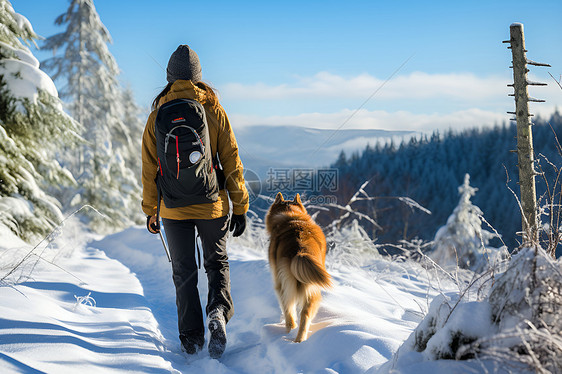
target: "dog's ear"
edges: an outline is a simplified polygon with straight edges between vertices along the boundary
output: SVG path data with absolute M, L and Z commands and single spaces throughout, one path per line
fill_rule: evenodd
M 281 192 L 278 192 L 274 201 L 274 205 L 275 204 L 285 201 L 284 200 L 283 196 Z
M 297 193 L 293 201 L 294 202 L 298 203 L 299 205 L 303 205 L 302 204 L 299 193 Z

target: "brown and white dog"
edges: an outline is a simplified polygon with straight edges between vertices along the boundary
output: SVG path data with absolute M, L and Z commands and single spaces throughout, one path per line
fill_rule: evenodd
M 321 229 L 312 219 L 301 202 L 299 193 L 292 202 L 284 200 L 283 195 L 279 192 L 276 197 L 266 216 L 266 228 L 270 236 L 269 255 L 269 261 L 276 293 L 283 312 L 287 333 L 296 327 L 296 306 L 300 306 L 300 323 L 295 342 L 301 342 L 307 339 L 311 321 L 317 313 L 321 299 L 321 289 L 331 287 L 331 278 L 325 267 L 326 245 L 325 237 Z

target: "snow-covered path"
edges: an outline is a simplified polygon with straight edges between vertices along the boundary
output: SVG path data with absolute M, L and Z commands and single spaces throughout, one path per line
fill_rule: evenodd
M 380 280 L 375 282 L 373 272 L 344 266 L 331 270 L 335 285 L 334 289 L 324 293 L 324 300 L 312 327 L 312 334 L 306 342 L 299 344 L 292 343 L 296 330 L 287 335 L 279 323 L 280 313 L 274 293 L 264 248 L 248 248 L 231 241 L 229 249 L 231 271 L 232 293 L 235 305 L 235 315 L 227 326 L 228 344 L 225 354 L 219 361 L 210 359 L 206 350 L 194 357 L 188 359 L 181 353 L 177 333 L 175 309 L 175 296 L 171 278 L 171 270 L 159 241 L 156 237 L 147 234 L 143 228 L 133 228 L 105 238 L 90 245 L 104 250 L 109 256 L 117 259 L 129 267 L 137 276 L 143 286 L 146 298 L 164 336 L 166 349 L 164 357 L 171 362 L 173 367 L 182 372 L 245 373 L 359 373 L 375 369 L 388 360 L 421 319 L 419 304 L 427 304 L 427 283 L 406 277 L 388 281 Z M 203 268 L 199 275 L 200 294 L 202 298 L 206 298 L 206 278 Z M 400 279 L 404 280 L 403 287 L 399 287 Z
M 403 264 L 394 264 L 382 259 L 374 259 L 370 265 L 362 268 L 341 265 L 329 267 L 336 287 L 324 294 L 322 305 L 311 329 L 312 333 L 308 341 L 298 344 L 292 342 L 296 331 L 287 334 L 279 323 L 280 313 L 273 290 L 264 248 L 248 247 L 231 240 L 229 247 L 233 298 L 235 305 L 235 315 L 227 326 L 228 342 L 226 352 L 220 360 L 211 360 L 206 349 L 191 358 L 181 353 L 177 333 L 175 299 L 170 267 L 158 237 L 148 234 L 143 227 L 134 227 L 98 240 L 79 240 L 80 232 L 73 234 L 73 239 L 61 238 L 43 251 L 42 257 L 55 261 L 56 266 L 40 260 L 29 279 L 14 286 L 0 287 L 0 371 L 5 373 L 16 372 L 133 372 L 230 373 L 353 373 L 376 372 L 381 365 L 388 361 L 421 320 L 421 311 L 437 292 L 428 289 L 428 280 L 408 274 Z M 201 298 L 206 299 L 206 277 L 203 268 L 199 276 Z M 8 247 L 18 247 L 12 244 L 6 247 L 3 256 L 11 256 Z

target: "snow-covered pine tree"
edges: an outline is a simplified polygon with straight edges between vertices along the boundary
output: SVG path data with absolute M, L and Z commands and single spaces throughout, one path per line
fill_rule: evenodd
M 117 132 L 113 134 L 113 138 L 116 148 L 120 145 L 123 147 L 124 158 L 128 165 L 128 167 L 138 179 L 142 171 L 142 163 L 139 155 L 141 151 L 142 136 L 146 122 L 145 114 L 136 103 L 132 90 L 128 87 L 122 91 L 122 98 L 121 100 L 124 126 L 122 132 Z
M 484 229 L 481 221 L 482 212 L 479 207 L 472 204 L 471 199 L 478 189 L 470 186 L 470 176 L 466 173 L 463 185 L 458 187 L 460 198 L 457 206 L 449 217 L 446 225 L 439 228 L 435 236 L 433 249 L 429 255 L 432 259 L 445 268 L 459 267 L 479 272 L 485 269 L 490 263 L 494 263 L 504 258 L 505 249 L 488 248 L 488 242 L 497 235 Z
M 79 125 L 63 111 L 54 83 L 39 67 L 39 63 L 27 46 L 37 37 L 27 19 L 14 11 L 9 1 L 0 0 L 0 177 L 0 226 L 5 226 L 24 239 L 30 241 L 45 234 L 61 221 L 62 217 L 58 201 L 44 191 L 54 191 L 61 186 L 75 184 L 72 174 L 57 162 L 55 154 L 63 146 L 79 142 L 80 138 L 77 134 Z
M 142 134 L 144 130 L 144 120 L 141 116 L 140 108 L 135 103 L 132 91 L 128 89 L 120 91 L 120 97 L 117 101 L 122 118 L 120 122 L 116 122 L 112 130 L 112 138 L 113 160 L 110 167 L 110 180 L 119 182 L 119 189 L 112 192 L 118 192 L 118 195 L 107 197 L 112 201 L 122 207 L 122 211 L 128 214 L 121 218 L 122 222 L 130 222 L 131 219 L 137 223 L 142 223 L 144 218 L 139 208 L 140 204 L 141 191 L 139 181 L 141 173 L 141 157 L 140 159 Z
M 89 212 L 94 228 L 98 229 L 119 228 L 130 224 L 139 218 L 140 183 L 138 175 L 130 171 L 129 160 L 139 158 L 138 152 L 133 158 L 129 151 L 132 135 L 128 126 L 123 120 L 122 92 L 117 79 L 119 71 L 116 61 L 109 51 L 108 45 L 111 41 L 111 35 L 102 23 L 92 0 L 70 0 L 70 5 L 66 12 L 59 16 L 54 23 L 58 25 L 67 25 L 65 31 L 47 38 L 43 48 L 53 50 L 56 54 L 44 62 L 46 69 L 51 72 L 54 81 L 61 84 L 60 92 L 71 115 L 84 126 L 83 136 L 87 142 L 78 152 L 68 155 L 65 160 L 77 178 L 80 187 L 71 199 L 64 202 L 68 209 L 88 203 L 107 216 L 103 218 L 94 212 Z

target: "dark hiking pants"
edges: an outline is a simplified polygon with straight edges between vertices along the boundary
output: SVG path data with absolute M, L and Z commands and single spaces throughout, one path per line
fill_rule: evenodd
M 175 220 L 163 219 L 164 227 L 169 246 L 172 261 L 173 279 L 176 290 L 176 300 L 178 316 L 178 325 L 180 335 L 204 337 L 204 327 L 202 309 L 197 286 L 198 282 L 198 268 L 196 260 L 195 228 L 197 228 L 201 241 L 204 267 L 208 277 L 208 294 L 206 310 L 206 314 L 218 307 L 222 308 L 227 322 L 233 316 L 233 304 L 230 292 L 230 279 L 228 259 L 226 247 L 229 220 L 226 216 L 216 219 L 209 220 L 201 219 Z

